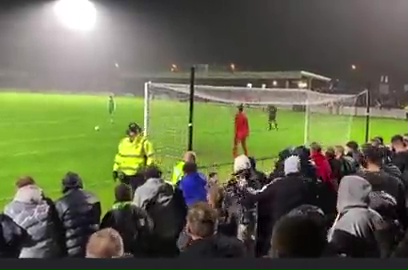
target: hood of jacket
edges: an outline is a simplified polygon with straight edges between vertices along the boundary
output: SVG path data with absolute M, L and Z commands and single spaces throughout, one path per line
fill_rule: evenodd
M 43 201 L 43 194 L 42 189 L 35 185 L 28 185 L 18 189 L 14 197 L 14 201 L 20 202 L 23 203 L 31 203 L 35 204 L 39 203 Z
M 369 194 L 372 190 L 371 185 L 368 181 L 361 177 L 356 175 L 349 176 L 345 176 L 340 183 L 338 191 L 337 208 L 337 212 L 341 213 L 348 210 L 348 209 L 357 207 L 368 208 L 369 198 Z

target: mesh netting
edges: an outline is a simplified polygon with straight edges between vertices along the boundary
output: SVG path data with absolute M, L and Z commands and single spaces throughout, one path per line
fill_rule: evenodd
M 213 162 L 226 162 L 231 160 L 231 154 L 233 134 L 233 121 L 236 110 L 236 105 L 245 103 L 251 131 L 250 144 L 251 152 L 256 156 L 273 155 L 276 149 L 288 146 L 316 141 L 326 145 L 343 144 L 349 140 L 353 123 L 353 119 L 356 114 L 356 102 L 359 97 L 364 97 L 363 93 L 356 95 L 342 95 L 326 94 L 303 89 L 273 89 L 238 87 L 225 87 L 196 85 L 195 89 L 194 102 L 194 150 Z M 174 159 L 180 159 L 187 147 L 188 139 L 188 123 L 190 86 L 182 84 L 163 84 L 149 83 L 146 90 L 145 127 L 147 133 L 156 146 L 156 151 L 163 164 L 173 164 Z M 275 105 L 278 109 L 277 119 L 279 124 L 279 132 L 273 133 L 268 132 L 267 127 L 268 116 L 266 110 L 266 105 Z M 269 150 L 265 149 L 264 141 L 269 141 L 274 146 Z

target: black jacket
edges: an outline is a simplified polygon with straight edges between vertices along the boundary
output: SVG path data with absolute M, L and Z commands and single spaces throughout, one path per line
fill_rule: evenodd
M 149 238 L 153 230 L 154 225 L 152 220 L 149 216 L 146 211 L 136 206 L 129 202 L 114 203 L 112 210 L 108 211 L 103 218 L 101 224 L 101 229 L 110 227 L 119 232 L 122 237 L 124 245 L 124 249 L 126 253 L 130 253 L 135 256 L 143 256 L 149 241 Z
M 195 240 L 181 253 L 180 258 L 194 258 L 198 259 L 207 258 L 241 258 L 246 256 L 246 250 L 244 244 L 236 238 L 230 237 L 225 236 L 217 234 L 213 236 L 205 239 Z
M 259 201 L 268 202 L 268 208 L 264 208 L 265 211 L 269 211 L 269 213 L 260 213 L 261 216 L 270 216 L 273 224 L 281 217 L 289 212 L 293 209 L 302 205 L 307 204 L 316 205 L 317 190 L 314 190 L 314 185 L 306 178 L 298 174 L 291 174 L 282 178 L 278 178 L 273 181 L 254 194 L 251 194 L 250 199 L 253 201 Z
M 21 250 L 22 245 L 27 238 L 27 232 L 19 226 L 9 217 L 3 214 L 0 214 L 0 258 L 18 258 Z
M 389 194 L 394 197 L 397 203 L 397 207 L 396 211 L 397 217 L 400 222 L 406 229 L 408 225 L 408 215 L 406 209 L 405 188 L 401 180 L 383 171 L 377 172 L 371 172 L 365 171 L 358 173 L 363 177 L 372 185 L 372 191 L 383 191 Z
M 329 158 L 328 161 L 332 171 L 332 175 L 334 179 L 338 182 L 340 182 L 341 179 L 344 175 L 342 169 L 342 165 L 343 167 L 342 161 L 335 158 Z
M 66 192 L 55 204 L 57 212 L 62 224 L 65 235 L 67 254 L 70 257 L 84 257 L 86 244 L 90 235 L 97 231 L 99 228 L 101 209 L 100 201 L 92 194 L 81 189 L 71 189 Z

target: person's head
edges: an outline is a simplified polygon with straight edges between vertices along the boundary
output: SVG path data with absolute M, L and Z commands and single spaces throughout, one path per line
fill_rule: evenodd
M 292 215 L 287 215 L 278 220 L 273 229 L 271 244 L 271 248 L 269 256 L 273 258 L 317 258 L 321 256 L 327 244 L 325 227 L 320 224 L 313 216 L 305 214 L 294 214 Z
M 349 141 L 346 145 L 346 150 L 348 153 L 351 152 L 357 152 L 359 148 L 359 146 L 357 142 L 353 141 Z
M 404 139 L 401 135 L 396 135 L 391 138 L 391 140 L 392 148 L 397 152 L 401 152 L 406 151 L 406 149 L 407 145 L 405 144 Z
M 248 178 L 252 169 L 250 160 L 247 156 L 243 155 L 240 155 L 234 159 L 234 164 L 233 173 L 237 178 L 244 179 Z
M 62 192 L 65 193 L 71 190 L 80 189 L 84 188 L 83 187 L 83 182 L 80 176 L 76 173 L 72 172 L 69 172 L 63 177 L 62 182 Z
M 86 258 L 95 258 L 104 259 L 119 258 L 124 256 L 124 252 L 123 239 L 117 231 L 112 228 L 106 228 L 92 234 L 90 237 L 86 246 Z
M 336 157 L 335 149 L 332 147 L 328 147 L 325 153 L 325 154 L 328 159 L 335 159 Z
M 197 168 L 197 164 L 193 162 L 186 162 L 183 167 L 183 173 L 186 175 L 194 173 L 196 173 L 198 169 Z
M 371 144 L 374 146 L 382 146 L 384 143 L 383 138 L 379 136 L 376 137 L 375 136 L 372 140 L 371 138 Z
M 370 144 L 369 144 L 362 146 L 363 158 L 363 167 L 364 167 L 369 170 L 373 169 L 377 170 L 382 166 L 383 160 L 383 153 L 382 149 L 377 146 L 374 146 Z
M 158 166 L 154 165 L 149 165 L 151 166 L 147 166 L 144 171 L 144 176 L 145 180 L 152 179 L 160 179 L 162 176 L 162 172 Z
M 208 203 L 212 208 L 217 209 L 221 209 L 224 197 L 224 189 L 217 185 L 211 185 L 207 193 L 207 199 Z
M 133 139 L 141 133 L 142 131 L 140 127 L 137 123 L 136 123 L 133 122 L 128 125 L 127 134 L 129 137 L 129 138 Z
M 237 105 L 239 106 L 237 107 L 239 112 L 243 112 L 244 108 L 244 105 L 243 104 L 239 104 L 241 105 Z
M 193 240 L 201 239 L 210 237 L 215 234 L 217 225 L 217 211 L 210 206 L 210 205 L 206 203 L 201 202 L 194 205 L 188 210 L 187 219 L 187 233 L 191 236 Z
M 125 202 L 132 201 L 132 189 L 129 185 L 122 183 L 115 187 L 114 193 L 116 202 Z
M 287 175 L 299 173 L 301 168 L 300 159 L 298 156 L 289 156 L 284 162 L 284 171 L 285 175 Z
M 335 155 L 337 159 L 338 159 L 344 156 L 345 155 L 345 151 L 344 147 L 340 145 L 336 145 L 334 149 L 335 151 Z
M 187 153 L 186 151 L 183 157 L 183 161 L 186 162 L 191 162 L 196 163 L 196 156 L 195 152 L 191 151 L 187 151 Z
M 23 176 L 19 178 L 18 178 L 15 185 L 16 185 L 16 188 L 19 189 L 25 187 L 25 186 L 36 185 L 36 183 L 34 179 L 30 176 Z
M 322 152 L 322 148 L 321 145 L 316 142 L 314 142 L 310 145 L 310 149 L 312 153 L 320 153 Z

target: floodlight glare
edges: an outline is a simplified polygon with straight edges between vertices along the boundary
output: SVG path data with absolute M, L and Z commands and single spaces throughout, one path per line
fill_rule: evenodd
M 87 0 L 60 0 L 55 3 L 54 10 L 58 18 L 65 27 L 71 30 L 80 31 L 90 31 L 94 29 L 96 21 L 96 9 L 93 3 Z

